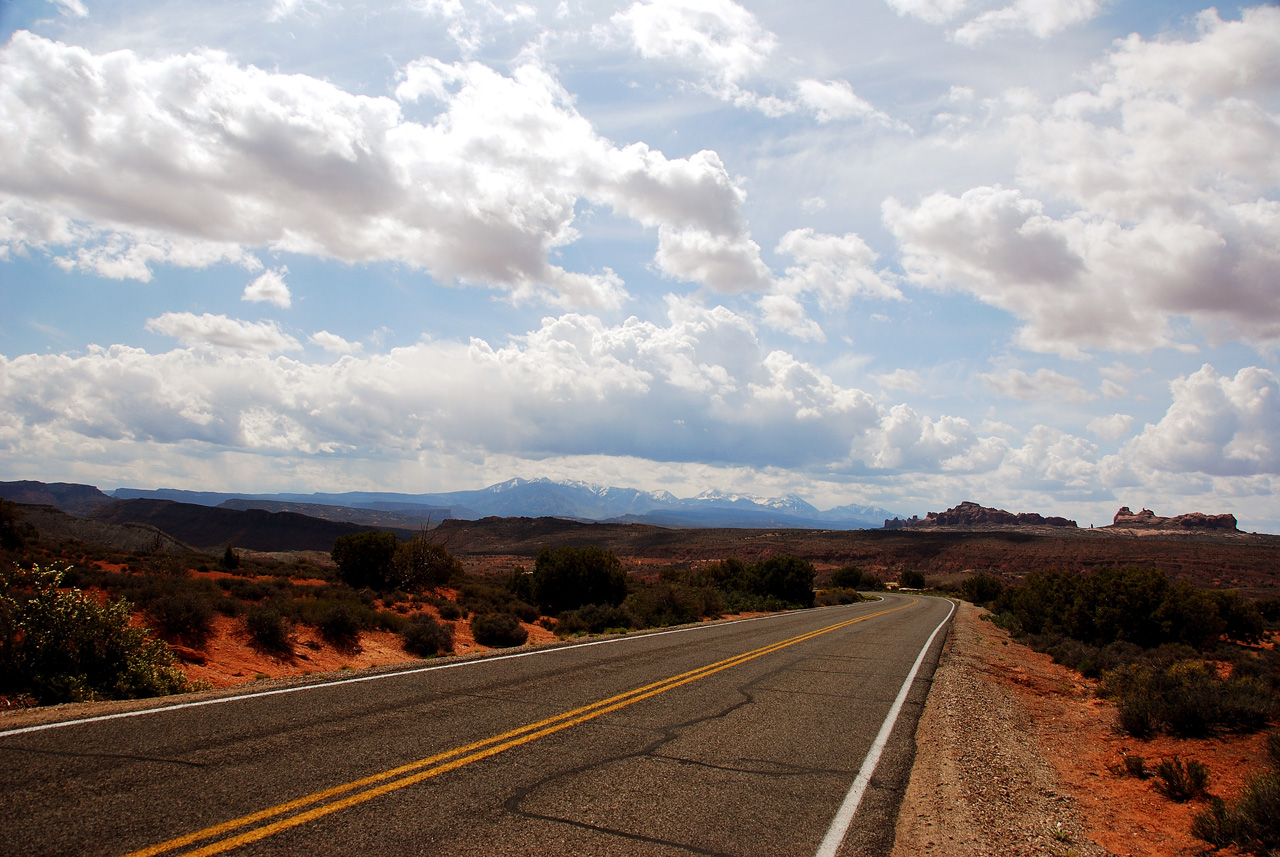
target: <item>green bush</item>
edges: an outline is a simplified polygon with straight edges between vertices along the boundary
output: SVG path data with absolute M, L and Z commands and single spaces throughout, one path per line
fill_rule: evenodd
M 332 559 L 338 564 L 341 581 L 354 588 L 367 588 L 377 590 L 392 588 L 391 579 L 395 557 L 399 543 L 395 535 L 389 532 L 364 532 L 339 537 L 335 539 L 331 554 Z
M 827 585 L 832 588 L 858 590 L 862 584 L 863 573 L 861 569 L 855 566 L 846 566 L 832 572 Z
M 185 691 L 190 687 L 167 646 L 150 635 L 146 629 L 130 625 L 130 603 L 120 598 L 104 605 L 76 589 L 59 591 L 64 570 L 35 567 L 28 570 L 16 568 L 0 570 L 0 692 L 29 693 L 42 703 L 148 697 Z
M 539 607 L 550 616 L 588 604 L 620 605 L 627 596 L 627 575 L 614 553 L 593 546 L 582 548 L 565 546 L 555 549 L 544 547 L 537 556 L 533 576 L 533 590 Z
M 463 564 L 447 551 L 444 545 L 429 541 L 423 533 L 396 547 L 387 583 L 409 591 L 418 591 L 425 588 L 434 588 L 445 585 L 453 578 L 463 574 Z
M 966 600 L 976 604 L 988 604 L 999 598 L 1005 588 L 1003 582 L 998 578 L 989 574 L 981 573 L 965 579 L 961 585 L 961 590 Z
M 267 606 L 255 606 L 247 610 L 243 618 L 244 624 L 254 643 L 269 652 L 285 654 L 292 652 L 292 644 L 285 618 L 278 609 Z
M 487 646 L 500 647 L 520 646 L 527 640 L 528 632 L 514 615 L 507 613 L 476 614 L 471 620 L 471 629 L 473 636 L 477 642 Z
M 901 573 L 899 582 L 901 587 L 912 589 L 923 589 L 926 585 L 926 581 L 924 576 L 921 572 L 914 570 L 906 570 Z
M 429 614 L 419 614 L 408 621 L 400 633 L 404 646 L 407 651 L 420 657 L 428 657 L 441 652 L 452 652 L 454 647 L 454 636 L 452 627 L 442 624 Z
M 1215 734 L 1224 729 L 1253 730 L 1263 727 L 1275 711 L 1276 701 L 1268 689 L 1254 679 L 1237 677 L 1220 678 L 1212 664 L 1199 660 L 1177 660 L 1163 667 L 1150 662 L 1125 665 L 1104 673 L 1102 693 L 1116 700 L 1121 727 L 1136 737 L 1146 737 L 1161 729 L 1182 737 L 1200 737 Z

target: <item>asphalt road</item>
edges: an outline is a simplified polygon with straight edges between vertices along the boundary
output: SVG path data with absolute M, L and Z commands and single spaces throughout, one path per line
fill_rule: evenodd
M 907 689 L 901 712 L 838 853 L 842 855 L 886 854 L 913 755 L 912 735 L 946 631 L 936 635 L 913 683 L 903 685 L 931 635 L 950 613 L 948 601 L 888 595 L 883 602 L 815 610 L 480 660 L 329 684 L 179 708 L 173 699 L 140 715 L 0 735 L 0 855 L 302 854 L 307 855 L 815 855 L 829 831 L 901 690 Z

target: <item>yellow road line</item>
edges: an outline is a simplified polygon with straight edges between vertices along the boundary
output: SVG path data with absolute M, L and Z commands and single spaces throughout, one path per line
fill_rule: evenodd
M 478 741 L 474 742 L 184 835 L 129 853 L 123 857 L 153 857 L 308 807 L 305 811 L 183 853 L 183 857 L 203 857 L 221 853 L 422 781 L 528 743 L 774 652 L 869 619 L 909 607 L 918 602 L 914 598 L 910 603 L 858 617 L 737 655 Z M 319 806 L 313 805 L 359 789 L 365 790 Z

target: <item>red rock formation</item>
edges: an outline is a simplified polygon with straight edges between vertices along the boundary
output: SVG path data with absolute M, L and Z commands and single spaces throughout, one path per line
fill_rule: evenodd
M 1073 528 L 1077 526 L 1075 521 L 1059 517 L 1046 517 L 1036 513 L 1013 513 L 1000 509 L 985 507 L 969 501 L 965 501 L 945 512 L 930 512 L 924 520 L 910 522 L 906 526 L 972 526 L 997 524 L 1010 525 L 1069 527 Z
M 1238 521 L 1232 514 L 1208 515 L 1198 512 L 1189 513 L 1171 517 L 1161 517 L 1146 508 L 1135 514 L 1127 506 L 1120 508 L 1113 519 L 1112 527 L 1146 529 L 1175 530 L 1179 529 L 1236 531 Z

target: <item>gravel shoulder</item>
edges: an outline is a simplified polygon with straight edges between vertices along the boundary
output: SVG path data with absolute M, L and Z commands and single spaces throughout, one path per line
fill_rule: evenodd
M 916 857 L 927 854 L 967 857 L 984 855 L 1076 855 L 1080 857 L 1103 857 L 1112 853 L 1090 841 L 1078 802 L 1062 790 L 1056 770 L 1043 752 L 1033 714 L 999 675 L 1027 675 L 1029 649 L 1009 643 L 997 628 L 979 619 L 980 610 L 961 602 L 916 733 L 917 758 L 899 813 L 893 857 Z
M 1238 795 L 1246 778 L 1263 764 L 1265 734 L 1228 734 L 1202 739 L 1177 739 L 1163 735 L 1140 741 L 1118 731 L 1115 705 L 1096 696 L 1096 683 L 1009 639 L 1005 632 L 981 618 L 983 610 L 961 602 L 916 733 L 917 757 L 897 820 L 894 857 L 997 855 L 1054 855 L 1082 857 L 1202 857 L 1207 846 L 1190 835 L 1192 818 L 1207 805 L 1204 800 L 1176 804 L 1155 790 L 1155 781 L 1118 775 L 1123 755 L 1140 755 L 1150 763 L 1173 756 L 1200 761 L 1210 770 L 1210 794 L 1230 800 Z

